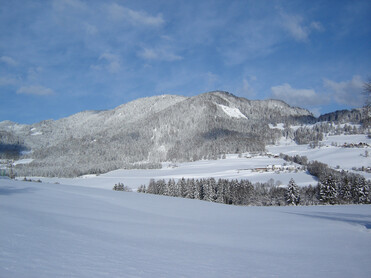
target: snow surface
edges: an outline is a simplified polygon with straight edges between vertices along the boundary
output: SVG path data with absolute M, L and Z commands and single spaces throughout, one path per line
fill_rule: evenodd
M 233 108 L 219 104 L 217 105 L 222 108 L 222 109 L 225 113 L 226 114 L 230 117 L 235 118 L 242 118 L 247 119 L 247 117 L 243 114 L 241 112 L 238 108 Z
M 317 181 L 316 178 L 303 171 L 282 171 L 278 173 L 274 172 L 254 172 L 254 168 L 262 168 L 272 165 L 283 165 L 288 163 L 282 159 L 265 156 L 256 156 L 248 158 L 250 154 L 244 154 L 241 159 L 236 155 L 227 155 L 226 159 L 216 160 L 203 160 L 194 162 L 173 164 L 169 163 L 163 163 L 163 169 L 135 170 L 118 170 L 97 176 L 91 175 L 75 178 L 55 178 L 33 177 L 36 179 L 40 179 L 45 182 L 111 189 L 116 184 L 120 182 L 136 190 L 140 185 L 148 185 L 150 179 L 173 179 L 177 180 L 181 178 L 206 178 L 210 177 L 228 179 L 247 179 L 254 183 L 257 182 L 266 182 L 272 179 L 276 182 L 286 186 L 292 177 L 299 186 L 316 185 Z M 293 141 L 282 138 L 280 142 L 274 146 L 267 146 L 267 151 L 272 154 L 277 155 L 281 153 L 287 154 L 292 156 L 296 155 L 307 156 L 309 160 L 316 160 L 325 163 L 334 168 L 338 166 L 342 169 L 352 171 L 353 167 L 359 168 L 363 166 L 366 167 L 371 167 L 371 148 L 346 148 L 340 147 L 345 143 L 352 143 L 357 144 L 361 142 L 371 145 L 371 140 L 365 135 L 338 135 L 336 136 L 328 136 L 320 143 L 324 145 L 319 148 L 312 149 L 305 145 L 298 145 Z M 368 179 L 371 179 L 371 173 L 354 171 Z M 366 149 L 369 153 L 369 157 L 364 156 Z M 164 146 L 159 146 L 159 151 L 163 150 Z M 33 160 L 23 160 L 23 162 L 30 162 Z
M 279 123 L 275 125 L 271 124 L 268 124 L 270 129 L 275 129 L 284 130 L 284 123 Z
M 255 168 L 262 168 L 271 165 L 282 165 L 287 162 L 282 159 L 265 156 L 261 156 L 250 158 L 238 158 L 238 155 L 227 155 L 227 159 L 213 160 L 203 160 L 194 162 L 173 164 L 169 163 L 164 163 L 162 169 L 151 169 L 143 170 L 139 169 L 131 170 L 118 170 L 97 176 L 91 175 L 75 178 L 52 178 L 36 177 L 43 181 L 53 183 L 57 182 L 63 184 L 76 185 L 112 189 L 115 184 L 120 182 L 136 190 L 141 184 L 148 185 L 151 178 L 158 179 L 173 179 L 177 180 L 183 178 L 204 178 L 213 177 L 217 179 L 221 178 L 228 179 L 247 179 L 254 183 L 257 182 L 266 182 L 271 179 L 279 181 L 286 186 L 292 177 L 298 185 L 303 186 L 311 184 L 316 185 L 317 181 L 314 177 L 303 171 L 293 172 L 284 171 L 277 175 L 275 172 L 267 172 L 261 173 L 251 171 Z
M 41 135 L 44 133 L 40 132 L 35 132 L 30 135 L 34 136 Z
M 292 156 L 296 155 L 307 156 L 309 160 L 316 160 L 327 164 L 331 167 L 335 168 L 338 166 L 342 169 L 350 171 L 354 167 L 360 168 L 361 166 L 367 167 L 371 167 L 371 147 L 363 148 L 346 148 L 340 147 L 345 143 L 352 144 L 365 143 L 371 146 L 371 140 L 365 135 L 336 135 L 332 136 L 328 136 L 321 141 L 322 147 L 312 149 L 307 146 L 309 145 L 297 145 L 294 141 L 282 139 L 277 146 L 268 146 L 267 150 L 272 153 L 276 154 L 283 153 Z M 371 174 L 363 172 L 356 172 L 367 177 L 365 178 L 371 179 Z M 364 156 L 366 150 L 370 153 L 369 158 Z
M 34 159 L 21 159 L 16 161 L 12 164 L 15 166 L 16 165 L 23 164 L 27 164 L 31 163 Z
M 350 206 L 278 207 L 248 207 L 230 206 L 202 201 L 136 193 L 118 192 L 85 187 L 15 181 L 0 179 L 0 277 L 38 277 L 177 277 L 296 277 L 371 277 L 371 265 L 369 261 L 371 254 L 371 205 Z

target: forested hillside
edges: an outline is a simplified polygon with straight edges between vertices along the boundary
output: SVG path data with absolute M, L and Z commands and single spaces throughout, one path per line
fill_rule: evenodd
M 77 176 L 89 173 L 101 173 L 120 168 L 148 168 L 161 167 L 160 161 L 193 161 L 205 158 L 216 158 L 226 153 L 263 152 L 267 144 L 273 144 L 284 135 L 294 137 L 298 143 L 321 140 L 321 132 L 326 126 L 308 130 L 304 129 L 290 130 L 289 125 L 315 124 L 318 120 L 307 110 L 290 106 L 280 100 L 267 100 L 253 101 L 237 97 L 229 93 L 220 91 L 207 93 L 192 97 L 165 95 L 139 99 L 108 111 L 86 111 L 58 120 L 49 120 L 31 125 L 23 125 L 6 121 L 0 123 L 2 158 L 15 157 L 20 156 L 33 159 L 30 164 L 17 165 L 15 171 L 20 175 L 63 176 Z M 283 130 L 269 127 L 284 122 L 287 128 Z M 359 116 L 350 118 L 360 121 Z M 330 115 L 323 119 L 331 119 Z

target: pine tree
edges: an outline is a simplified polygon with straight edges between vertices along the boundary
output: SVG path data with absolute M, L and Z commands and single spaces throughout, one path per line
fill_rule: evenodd
M 156 194 L 155 187 L 156 189 L 156 183 L 154 179 L 151 179 L 147 188 L 146 193 L 155 194 Z
M 342 183 L 341 183 L 339 192 L 340 196 L 343 201 L 343 202 L 347 203 L 351 203 L 352 197 L 352 188 L 349 179 L 347 175 L 346 174 L 342 180 Z
M 219 179 L 217 183 L 217 193 L 216 202 L 219 203 L 224 203 L 224 198 L 225 200 L 224 193 L 225 195 L 224 190 L 224 181 L 221 179 Z
M 170 179 L 168 182 L 167 186 L 169 191 L 169 196 L 173 196 L 174 197 L 178 196 L 177 193 L 178 195 L 177 187 L 175 182 L 174 179 Z
M 187 184 L 185 179 L 183 176 L 183 178 L 179 180 L 177 184 L 178 185 L 179 195 L 177 196 L 185 198 L 187 194 Z
M 329 204 L 336 204 L 338 196 L 338 193 L 335 179 L 330 175 L 326 178 L 325 178 L 323 182 L 320 182 L 320 193 L 319 191 L 320 196 L 320 200 L 322 203 Z
M 286 201 L 288 205 L 298 205 L 300 201 L 300 195 L 299 188 L 295 182 L 293 178 L 291 178 L 287 187 L 286 196 Z
M 187 179 L 186 184 L 187 189 L 186 196 L 184 197 L 188 198 L 193 199 L 195 198 L 196 187 L 194 179 Z
M 141 185 L 138 189 L 137 192 L 140 193 L 146 193 L 146 186 L 145 185 Z
M 209 182 L 210 200 L 210 201 L 215 202 L 217 198 L 217 183 L 215 179 L 216 178 L 210 178 L 208 184 Z
M 203 199 L 203 195 L 201 182 L 197 179 L 195 182 L 195 191 L 194 198 L 200 200 L 201 200 Z
M 369 186 L 366 181 L 364 177 L 358 177 L 355 179 L 354 190 L 355 201 L 358 203 L 366 204 L 370 202 L 369 195 Z

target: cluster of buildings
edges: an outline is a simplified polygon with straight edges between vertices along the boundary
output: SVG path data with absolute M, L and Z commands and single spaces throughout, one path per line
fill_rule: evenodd
M 252 169 L 253 172 L 280 172 L 285 171 L 289 172 L 303 170 L 303 166 L 299 165 L 268 165 L 265 167 L 257 167 Z

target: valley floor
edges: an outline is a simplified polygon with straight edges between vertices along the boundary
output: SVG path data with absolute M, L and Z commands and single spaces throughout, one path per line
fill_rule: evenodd
M 307 156 L 309 160 L 317 160 L 327 164 L 333 168 L 339 167 L 339 170 L 353 171 L 352 168 L 371 167 L 371 141 L 366 135 L 340 135 L 338 136 L 327 136 L 321 143 L 322 147 L 313 149 L 306 145 L 298 145 L 291 140 L 282 139 L 280 143 L 275 146 L 268 146 L 267 149 L 271 156 L 251 155 L 244 154 L 241 158 L 236 155 L 227 155 L 226 159 L 210 160 L 206 160 L 184 163 L 163 163 L 163 169 L 135 170 L 118 170 L 99 175 L 88 175 L 76 178 L 51 178 L 37 177 L 33 179 L 40 179 L 45 182 L 55 183 L 112 189 L 115 184 L 119 183 L 123 183 L 133 189 L 137 189 L 141 185 L 148 185 L 150 179 L 173 179 L 177 180 L 183 178 L 206 178 L 213 177 L 217 179 L 221 178 L 226 179 L 248 179 L 253 183 L 260 182 L 264 183 L 270 181 L 275 184 L 286 186 L 292 177 L 299 186 L 317 185 L 317 179 L 301 169 L 299 164 L 293 164 L 276 157 L 281 153 L 287 154 L 291 156 L 299 155 L 302 156 Z M 352 143 L 357 144 L 361 142 L 367 143 L 370 147 L 362 148 L 345 148 L 341 146 L 345 143 L 350 144 Z M 286 165 L 293 168 L 291 169 L 275 171 L 271 169 L 268 171 L 261 170 L 269 166 L 282 167 Z M 371 179 L 371 174 L 363 171 L 354 171 L 364 176 L 367 179 Z M 367 150 L 370 154 L 368 157 L 364 156 Z
M 180 277 L 367 277 L 371 277 L 371 266 L 369 262 L 371 255 L 371 205 L 296 207 L 238 207 L 187 199 L 124 192 L 58 184 L 25 182 L 4 179 L 0 179 L 0 277 Z
M 294 178 L 298 185 L 317 185 L 316 179 L 305 171 L 281 171 L 279 174 L 273 171 L 267 172 L 254 171 L 254 169 L 264 168 L 270 165 L 282 165 L 286 162 L 282 159 L 264 156 L 259 156 L 251 158 L 242 157 L 240 158 L 236 155 L 227 155 L 227 159 L 211 160 L 203 160 L 194 162 L 178 163 L 176 165 L 169 163 L 163 163 L 163 169 L 131 170 L 118 170 L 97 176 L 95 175 L 88 175 L 76 178 L 53 178 L 35 177 L 32 179 L 39 179 L 45 182 L 84 186 L 108 189 L 112 189 L 115 184 L 120 182 L 133 189 L 136 189 L 143 184 L 147 186 L 151 179 L 166 179 L 164 180 L 173 179 L 177 180 L 183 178 L 206 178 L 213 177 L 216 179 L 222 178 L 227 179 L 247 179 L 254 183 L 257 182 L 266 182 L 271 179 L 275 181 L 280 181 L 283 185 L 287 185 L 290 179 Z

